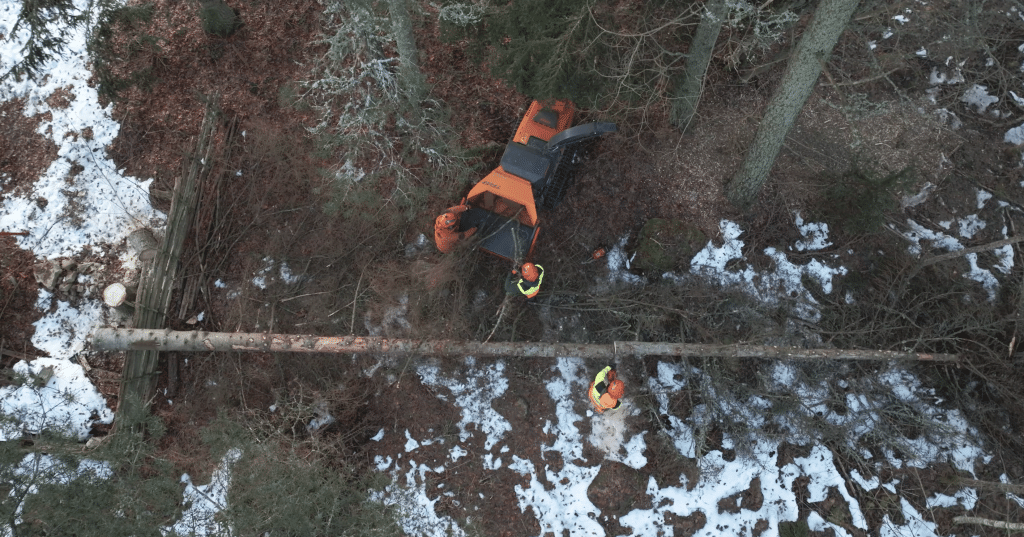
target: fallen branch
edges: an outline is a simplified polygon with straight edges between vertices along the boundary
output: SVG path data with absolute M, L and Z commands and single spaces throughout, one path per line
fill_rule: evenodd
M 923 260 L 919 266 L 921 268 L 940 262 L 972 254 L 996 249 L 1008 245 L 1024 241 L 1024 235 L 1019 235 L 986 244 L 954 251 L 939 255 Z
M 988 490 L 993 490 L 1005 493 L 1024 494 L 1024 485 L 1019 485 L 1008 483 L 985 481 L 973 479 L 959 479 L 955 482 L 962 486 Z
M 958 516 L 953 518 L 953 522 L 956 524 L 973 524 L 985 526 L 1012 531 L 1024 531 L 1024 524 L 1020 523 L 1002 521 L 987 519 L 978 517 Z
M 0 355 L 9 357 L 28 362 L 32 361 L 40 357 L 28 354 L 10 350 L 5 348 L 0 347 Z
M 93 350 L 143 350 L 173 352 L 217 352 L 236 351 L 349 354 L 354 353 L 377 353 L 395 355 L 411 355 L 497 357 L 541 357 L 576 356 L 607 359 L 629 356 L 686 356 L 797 360 L 902 360 L 948 362 L 958 362 L 960 358 L 954 354 L 937 354 L 861 349 L 815 349 L 735 344 L 695 344 L 628 341 L 605 344 L 550 343 L 536 342 L 494 342 L 402 339 L 350 336 L 335 337 L 257 333 L 235 333 L 141 329 L 101 328 L 92 333 Z

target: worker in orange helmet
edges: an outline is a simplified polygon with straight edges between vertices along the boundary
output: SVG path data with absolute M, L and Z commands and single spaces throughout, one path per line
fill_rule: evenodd
M 529 299 L 535 297 L 539 292 L 544 273 L 543 266 L 528 262 L 522 265 L 519 270 L 513 269 L 505 284 L 506 292 L 511 294 L 520 293 Z
M 477 229 L 476 227 L 460 232 L 457 231 L 461 214 L 470 208 L 466 203 L 446 209 L 446 211 L 435 219 L 435 242 L 438 249 L 443 253 L 448 253 L 452 251 L 460 240 L 466 239 L 473 235 Z
M 589 387 L 589 397 L 597 412 L 602 413 L 607 410 L 617 409 L 622 405 L 620 400 L 624 395 L 624 383 L 620 380 L 618 380 L 614 364 L 609 364 L 599 372 Z

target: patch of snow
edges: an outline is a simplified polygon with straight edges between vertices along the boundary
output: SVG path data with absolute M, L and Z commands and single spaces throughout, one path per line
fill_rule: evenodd
M 794 459 L 794 464 L 801 468 L 810 479 L 807 486 L 809 494 L 808 502 L 819 502 L 825 500 L 828 494 L 828 489 L 835 488 L 847 502 L 850 512 L 852 523 L 862 529 L 867 529 L 867 523 L 856 499 L 850 495 L 845 485 L 846 481 L 834 464 L 831 450 L 823 446 L 815 445 L 808 457 Z
M 987 191 L 978 188 L 976 196 L 977 204 L 977 209 L 982 209 L 987 201 L 993 197 L 993 194 Z
M 1014 101 L 1019 107 L 1024 108 L 1024 98 L 1018 96 L 1015 92 L 1011 90 L 1009 92 Z
M 876 475 L 869 480 L 863 478 L 857 469 L 851 469 L 850 474 L 854 481 L 856 481 L 861 487 L 863 489 L 867 491 L 873 490 L 879 486 L 879 479 Z
M 965 273 L 964 277 L 981 284 L 988 293 L 989 301 L 995 300 L 999 286 L 999 282 L 991 272 L 978 266 L 977 261 L 978 257 L 976 253 L 970 253 L 964 257 L 968 261 L 970 268 L 969 272 Z
M 424 537 L 466 537 L 465 533 L 450 516 L 438 517 L 434 507 L 438 500 L 430 500 L 426 493 L 425 474 L 436 470 L 423 465 L 418 466 L 411 460 L 410 470 L 406 472 L 404 485 L 397 481 L 378 491 L 373 491 L 369 496 L 370 501 L 379 503 L 394 510 L 406 534 Z M 383 469 L 384 461 L 378 461 L 378 469 L 385 470 L 390 464 L 390 457 Z
M 903 235 L 914 243 L 908 249 L 911 254 L 920 255 L 923 251 L 920 241 L 925 240 L 930 241 L 932 248 L 941 248 L 947 251 L 953 251 L 962 249 L 962 246 L 958 240 L 950 236 L 943 233 L 933 231 L 920 225 L 914 220 L 908 219 L 907 224 L 911 231 Z
M 23 100 L 23 115 L 40 120 L 36 131 L 57 146 L 57 157 L 35 182 L 30 191 L 22 195 L 7 194 L 0 202 L 0 231 L 28 232 L 17 238 L 19 246 L 30 251 L 38 258 L 49 259 L 98 252 L 101 245 L 117 246 L 132 232 L 141 227 L 157 228 L 164 225 L 165 216 L 149 204 L 149 188 L 152 181 L 126 176 L 115 167 L 106 150 L 117 136 L 119 125 L 112 117 L 112 105 L 100 107 L 98 93 L 89 83 L 92 76 L 85 43 L 92 28 L 82 27 L 62 30 L 67 46 L 65 52 L 41 65 L 39 81 L 12 77 L 0 81 L 0 101 Z M 32 343 L 54 358 L 67 359 L 82 349 L 87 333 L 102 322 L 102 309 L 96 301 L 87 300 L 76 308 L 59 301 L 57 310 L 38 321 Z M 23 46 L 30 35 L 24 24 L 16 36 L 6 35 L 0 41 L 0 71 L 4 72 L 23 59 Z M 3 2 L 0 11 L 0 28 L 13 28 L 20 13 L 20 2 Z M 66 381 L 77 386 L 71 392 L 83 392 L 89 381 L 83 377 Z M 53 108 L 47 101 L 58 90 L 68 98 Z M 39 302 L 49 306 L 49 294 L 41 294 Z M 24 402 L 4 400 L 1 404 L 19 406 Z M 55 375 L 69 373 L 67 368 L 59 368 Z M 85 9 L 86 2 L 76 2 L 77 9 Z M 56 421 L 44 420 L 47 427 L 57 425 Z M 24 426 L 35 430 L 39 421 Z M 79 436 L 77 425 L 69 434 Z M 13 392 L 6 390 L 3 397 L 10 397 Z M 90 13 L 94 22 L 99 12 Z M 48 409 L 47 414 L 61 411 Z
M 0 421 L 0 442 L 20 438 L 23 433 L 38 434 L 45 430 L 60 431 L 80 441 L 87 440 L 92 423 L 113 423 L 114 414 L 107 406 L 105 400 L 88 379 L 82 367 L 62 359 L 38 358 L 30 363 L 19 361 L 12 368 L 14 374 L 26 379 L 25 385 L 19 386 L 12 385 L 0 388 L 0 414 L 10 419 Z M 45 383 L 39 386 L 35 383 L 45 379 Z
M 1007 131 L 1004 136 L 1004 141 L 1011 144 L 1019 146 L 1024 144 L 1024 123 Z
M 592 421 L 592 429 L 588 442 L 604 453 L 606 459 L 620 462 L 636 469 L 643 468 L 647 463 L 647 458 L 642 455 L 646 447 L 643 433 L 635 435 L 628 442 L 624 440 L 627 432 L 626 418 L 639 414 L 639 409 L 631 403 L 627 395 L 623 400 L 623 406 L 618 409 L 595 415 Z
M 608 281 L 611 283 L 619 283 L 638 284 L 643 282 L 643 278 L 629 272 L 629 259 L 624 249 L 628 241 L 628 235 L 621 238 L 607 253 L 606 258 L 608 273 Z
M 1006 497 L 1016 502 L 1019 506 L 1024 507 L 1024 499 L 1014 494 L 1007 492 Z M 1001 483 L 1007 484 L 1011 483 L 1010 482 L 1007 475 L 1005 473 L 1001 474 L 999 479 Z
M 894 523 L 888 514 L 884 516 L 882 525 L 879 529 L 879 537 L 904 537 L 910 535 L 918 537 L 933 536 L 938 536 L 936 524 L 932 522 L 925 521 L 917 510 L 905 499 L 900 498 L 905 524 L 901 525 Z
M 789 261 L 784 253 L 771 247 L 765 249 L 764 253 L 774 261 L 775 271 L 770 273 L 758 273 L 748 266 L 740 270 L 731 271 L 726 269 L 726 264 L 733 259 L 743 258 L 742 248 L 745 242 L 737 239 L 742 232 L 736 223 L 722 219 L 720 228 L 724 242 L 719 248 L 710 241 L 691 261 L 691 273 L 723 285 L 736 286 L 765 304 L 776 304 L 779 296 L 787 296 L 795 300 L 797 314 L 807 320 L 815 321 L 819 315 L 815 307 L 817 302 L 802 283 L 805 276 L 821 285 L 823 292 L 830 294 L 832 278 L 837 275 L 844 275 L 848 270 L 844 267 L 831 267 L 816 259 L 812 260 L 805 265 L 797 265 Z M 824 241 L 826 228 L 818 227 L 819 236 L 816 240 Z
M 955 69 L 952 74 L 948 74 L 945 72 L 939 70 L 938 67 L 933 67 L 929 77 L 929 83 L 933 86 L 943 84 L 951 85 L 966 82 L 960 69 Z
M 988 94 L 987 87 L 977 84 L 972 84 L 964 93 L 961 97 L 961 101 L 966 103 L 978 113 L 982 114 L 992 105 L 998 102 L 999 98 Z
M 381 428 L 375 436 L 370 439 L 372 441 L 379 442 L 384 437 L 385 433 L 385 429 Z
M 462 410 L 462 418 L 459 424 L 461 441 L 465 442 L 472 434 L 466 427 L 472 423 L 486 435 L 485 449 L 489 451 L 511 428 L 511 424 L 493 408 L 492 401 L 503 396 L 508 386 L 508 380 L 504 377 L 505 363 L 498 361 L 478 368 L 472 358 L 466 358 L 467 369 L 460 379 L 443 377 L 436 365 L 424 365 L 419 367 L 418 371 L 424 384 L 432 386 L 443 386 L 449 389 L 454 397 L 454 403 Z
M 164 534 L 171 532 L 178 535 L 190 535 L 195 537 L 233 534 L 232 530 L 216 515 L 227 508 L 227 496 L 231 480 L 231 467 L 243 455 L 239 449 L 232 449 L 226 453 L 213 473 L 209 485 L 195 486 L 188 474 L 183 474 L 181 480 L 185 487 L 182 504 L 188 507 L 172 527 L 162 529 Z
M 7 516 L 12 518 L 5 521 L 19 526 L 23 521 L 22 516 L 25 501 L 32 495 L 37 494 L 41 485 L 67 484 L 76 479 L 86 479 L 107 480 L 113 475 L 108 463 L 85 459 L 74 466 L 50 455 L 38 453 L 29 453 L 16 464 L 8 468 L 11 476 L 16 478 L 20 483 L 10 488 L 7 498 L 8 508 L 14 507 L 13 511 L 7 510 Z M 0 528 L 0 532 L 4 537 L 16 535 L 9 524 Z
M 980 219 L 976 213 L 957 220 L 958 224 L 960 237 L 965 238 L 971 238 L 978 232 L 982 230 L 986 227 L 986 222 Z
M 965 488 L 958 491 L 952 496 L 944 494 L 938 493 L 926 500 L 926 507 L 930 509 L 937 507 L 951 507 L 959 505 L 968 511 L 973 510 L 978 498 L 977 492 L 972 488 Z
M 816 511 L 810 511 L 807 516 L 808 529 L 817 532 L 825 532 L 830 529 L 834 532 L 835 535 L 847 537 L 851 537 L 853 536 L 842 527 L 834 523 L 825 520 Z
M 798 251 L 811 250 L 819 250 L 832 245 L 828 240 L 828 225 L 825 223 L 804 222 L 799 212 L 795 212 L 795 223 L 801 234 L 804 240 L 798 241 L 794 246 Z
M 45 314 L 33 324 L 37 328 L 31 339 L 32 344 L 52 357 L 67 360 L 84 349 L 88 335 L 92 328 L 102 323 L 103 304 L 96 300 L 84 299 L 78 308 L 72 306 L 67 302 L 56 300 L 56 310 Z M 54 295 L 44 289 L 40 289 L 36 307 L 44 312 L 50 310 Z
M 927 200 L 930 194 L 936 189 L 936 185 L 935 185 L 929 181 L 925 183 L 917 194 L 911 195 L 906 195 L 902 197 L 901 204 L 902 208 L 914 207 L 923 203 Z

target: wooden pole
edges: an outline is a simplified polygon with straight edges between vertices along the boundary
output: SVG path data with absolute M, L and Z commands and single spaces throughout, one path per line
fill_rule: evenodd
M 336 337 L 258 333 L 234 333 L 145 329 L 100 328 L 91 335 L 93 350 L 148 350 L 170 352 L 244 351 L 341 354 L 356 353 L 379 353 L 397 355 L 414 355 L 496 357 L 541 357 L 576 356 L 608 359 L 638 355 L 685 356 L 802 360 L 896 360 L 956 362 L 961 358 L 954 354 L 935 354 L 863 349 L 815 349 L 735 344 L 731 345 L 642 342 L 616 342 L 609 344 L 546 343 L 538 342 L 487 342 L 440 340 L 394 339 L 375 337 L 346 336 Z

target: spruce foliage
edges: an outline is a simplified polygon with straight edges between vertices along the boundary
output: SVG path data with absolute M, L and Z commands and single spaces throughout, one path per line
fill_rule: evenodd
M 219 37 L 228 37 L 233 34 L 241 27 L 242 23 L 238 15 L 238 11 L 232 8 L 221 0 L 203 0 L 199 9 L 199 14 L 203 29 L 205 33 Z
M 0 483 L 8 492 L 0 502 L 0 532 L 7 535 L 65 535 L 106 537 L 113 536 L 158 536 L 160 528 L 176 519 L 181 495 L 178 474 L 169 462 L 154 456 L 154 440 L 163 434 L 164 428 L 158 417 L 140 417 L 140 427 L 135 431 L 125 431 L 107 439 L 100 448 L 87 452 L 73 439 L 44 435 L 0 443 Z
M 884 223 L 885 216 L 897 208 L 898 196 L 915 180 L 912 168 L 906 168 L 892 173 L 881 173 L 865 167 L 855 166 L 850 170 L 829 182 L 824 193 L 823 216 L 831 222 L 836 229 L 843 229 L 854 234 L 868 234 L 880 231 Z
M 593 13 L 595 4 L 604 4 L 603 0 L 570 0 L 559 2 L 551 2 L 544 0 L 514 1 L 505 6 L 488 12 L 481 21 L 484 40 L 493 46 L 492 73 L 514 85 L 517 90 L 536 99 L 570 99 L 582 105 L 590 106 L 596 103 L 603 89 L 598 67 L 608 52 L 606 45 L 601 39 L 602 31 Z
M 17 77 L 26 76 L 31 79 L 36 79 L 44 63 L 62 54 L 67 46 L 68 30 L 80 26 L 88 21 L 88 9 L 80 10 L 76 8 L 74 0 L 24 0 L 17 20 L 12 28 L 6 32 L 6 39 L 16 39 L 26 31 L 29 37 L 22 48 L 24 56 L 22 60 L 16 63 L 0 76 L 0 81 L 11 76 Z

